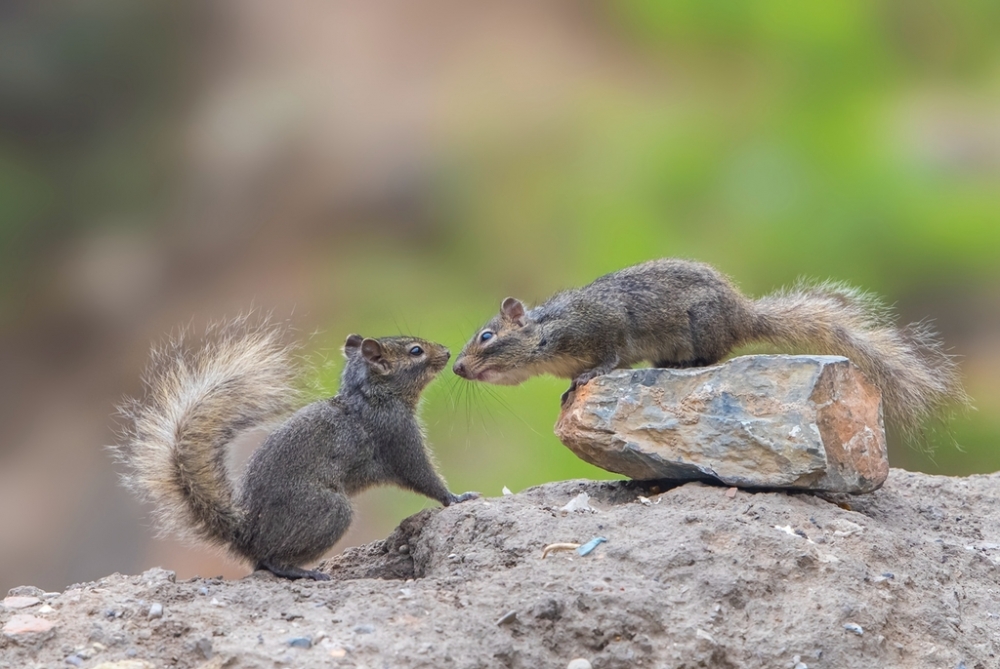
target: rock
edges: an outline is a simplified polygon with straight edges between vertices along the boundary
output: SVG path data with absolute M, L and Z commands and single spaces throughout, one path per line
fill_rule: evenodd
M 362 624 L 354 627 L 353 630 L 356 634 L 373 634 L 375 631 L 375 626 L 368 624 Z
M 308 649 L 312 647 L 313 643 L 311 637 L 297 637 L 288 639 L 286 643 L 291 647 L 304 648 Z
M 146 616 L 151 619 L 161 618 L 163 615 L 163 608 L 162 604 L 158 602 L 153 602 L 150 607 Z
M 41 601 L 38 597 L 30 596 L 8 596 L 0 602 L 5 609 L 12 610 L 27 608 L 41 603 Z
M 57 595 L 60 593 L 47 593 L 43 590 L 34 586 L 17 586 L 8 590 L 8 596 L 36 597 L 41 598 L 53 594 Z
M 120 661 L 114 661 L 104 662 L 94 667 L 94 669 L 152 669 L 155 667 L 152 663 L 142 660 L 122 660 Z
M 499 626 L 511 623 L 515 621 L 517 617 L 517 613 L 516 610 L 510 610 L 498 619 L 495 624 Z
M 253 577 L 209 582 L 209 597 L 198 596 L 199 579 L 151 587 L 141 576 L 73 587 L 55 601 L 56 636 L 38 647 L 21 645 L 0 634 L 0 669 L 74 669 L 65 659 L 72 654 L 84 661 L 81 669 L 139 667 L 213 669 L 244 667 L 566 667 L 572 659 L 587 659 L 595 669 L 670 667 L 739 667 L 743 669 L 870 669 L 874 667 L 997 667 L 997 570 L 1000 560 L 1000 473 L 956 478 L 891 470 L 884 487 L 857 497 L 740 490 L 732 500 L 721 487 L 692 484 L 669 487 L 655 481 L 563 481 L 536 486 L 484 506 L 478 503 L 422 510 L 402 526 L 406 530 L 360 548 L 331 585 Z M 610 539 L 585 559 L 569 551 L 540 559 L 543 547 L 555 541 L 584 541 L 597 535 Z M 393 563 L 384 561 L 405 541 L 419 570 L 401 581 Z M 600 513 L 561 514 L 557 509 L 583 491 Z M 214 641 L 213 658 L 205 661 L 193 643 L 203 636 Z M 41 605 L 19 611 L 0 610 L 0 628 L 15 614 L 38 613 Z M 288 646 L 289 638 L 312 635 L 312 650 Z M 163 621 L 144 618 L 153 601 L 164 604 Z M 516 609 L 516 619 L 497 628 L 497 618 Z M 354 634 L 354 626 L 374 624 L 375 634 Z M 109 607 L 126 615 L 109 621 L 100 614 Z M 212 595 L 229 603 L 224 609 L 208 605 Z M 863 624 L 862 635 L 843 626 Z M 287 623 L 279 613 L 303 616 Z
M 2 631 L 5 637 L 20 645 L 39 645 L 54 636 L 56 625 L 52 621 L 26 614 L 17 614 L 12 616 L 4 626 Z
M 143 581 L 150 584 L 167 583 L 174 583 L 176 580 L 175 572 L 158 567 L 154 567 L 144 572 L 141 576 Z
M 586 492 L 580 493 L 560 509 L 561 512 L 569 513 L 578 511 L 583 512 L 593 512 L 594 510 L 589 504 L 589 495 Z
M 564 444 L 582 459 L 604 469 L 638 479 L 718 480 L 732 486 L 747 488 L 789 488 L 858 493 L 877 490 L 889 474 L 880 393 L 848 359 L 836 356 L 757 356 L 739 357 L 725 363 L 704 368 L 619 370 L 596 378 L 575 392 L 562 412 L 554 430 Z
M 195 649 L 204 659 L 208 660 L 212 659 L 213 653 L 213 644 L 211 639 L 205 638 L 200 638 L 195 644 Z
M 570 661 L 567 666 L 567 669 L 591 669 L 592 665 L 588 660 L 581 658 L 577 658 Z

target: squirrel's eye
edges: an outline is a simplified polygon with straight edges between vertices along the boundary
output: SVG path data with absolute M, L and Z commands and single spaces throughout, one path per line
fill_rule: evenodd
M 480 336 L 480 341 L 485 342 L 491 339 L 494 335 L 495 334 L 490 331 L 484 331 Z
M 410 355 L 414 356 L 418 356 L 422 354 L 423 353 L 423 349 L 419 346 L 413 346 L 409 351 Z

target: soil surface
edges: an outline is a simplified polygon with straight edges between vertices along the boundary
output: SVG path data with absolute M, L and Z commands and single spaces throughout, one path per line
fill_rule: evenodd
M 948 478 L 892 470 L 885 487 L 873 494 L 852 497 L 778 492 L 752 492 L 702 484 L 566 481 L 413 515 L 385 540 L 352 550 L 320 566 L 333 576 L 331 582 L 285 581 L 260 572 L 235 581 L 208 578 L 177 582 L 171 572 L 155 569 L 136 576 L 114 575 L 52 594 L 28 587 L 15 588 L 0 609 L 0 667 L 72 667 L 124 669 L 155 667 L 563 667 L 581 657 L 595 669 L 636 667 L 829 668 L 912 667 L 983 668 L 1000 666 L 1000 503 L 1000 475 Z M 608 540 L 583 557 L 573 550 L 542 550 L 551 543 L 583 544 L 599 536 Z M 580 510 L 563 510 L 573 499 Z

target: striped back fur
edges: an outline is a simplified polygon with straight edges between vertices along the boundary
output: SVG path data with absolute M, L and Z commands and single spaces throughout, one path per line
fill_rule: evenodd
M 118 411 L 127 423 L 113 452 L 129 471 L 122 478 L 126 486 L 154 504 L 160 530 L 230 548 L 242 522 L 242 511 L 233 504 L 233 487 L 226 468 L 227 447 L 240 433 L 279 420 L 296 408 L 300 398 L 294 386 L 295 367 L 292 358 L 294 349 L 284 344 L 284 331 L 264 318 L 249 314 L 210 326 L 201 346 L 189 346 L 186 331 L 153 349 L 150 363 L 143 378 L 145 393 L 142 398 L 126 398 Z
M 961 386 L 956 361 L 944 351 L 941 340 L 928 322 L 917 322 L 901 328 L 894 327 L 892 311 L 872 295 L 840 283 L 830 282 L 811 284 L 801 282 L 792 288 L 780 291 L 755 301 L 755 338 L 780 346 L 808 352 L 844 356 L 856 364 L 882 392 L 885 420 L 903 431 L 905 437 L 911 439 L 919 435 L 922 424 L 944 406 L 953 403 L 965 405 L 970 401 Z

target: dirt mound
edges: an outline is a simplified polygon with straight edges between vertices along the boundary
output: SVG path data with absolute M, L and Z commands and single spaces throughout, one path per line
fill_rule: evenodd
M 884 488 L 868 496 L 844 497 L 735 490 L 695 483 L 672 488 L 625 482 L 568 481 L 418 514 L 405 520 L 386 540 L 351 550 L 321 566 L 333 575 L 332 582 L 287 582 L 259 572 L 235 582 L 208 578 L 176 583 L 171 572 L 155 569 L 137 576 L 114 575 L 55 594 L 21 587 L 0 611 L 0 667 L 161 667 L 564 667 L 575 658 L 587 659 L 595 669 L 637 667 L 968 667 L 995 667 L 1000 649 L 1000 609 L 997 563 L 1000 558 L 1000 474 L 959 479 L 892 471 Z M 608 540 L 583 557 L 573 550 L 551 550 L 543 560 L 543 547 L 555 543 L 582 544 L 599 536 Z M 578 510 L 562 509 L 573 499 Z

